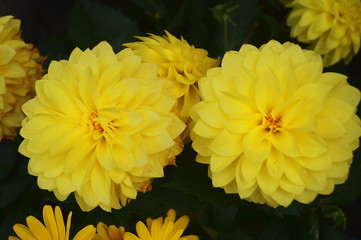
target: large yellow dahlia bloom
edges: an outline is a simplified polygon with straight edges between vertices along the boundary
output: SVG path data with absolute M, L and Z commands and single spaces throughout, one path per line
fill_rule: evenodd
M 198 236 L 194 235 L 190 235 L 182 236 L 183 233 L 187 226 L 189 222 L 188 216 L 183 216 L 176 221 L 176 212 L 172 209 L 170 209 L 167 214 L 166 218 L 160 217 L 156 219 L 147 218 L 146 223 L 147 225 L 140 221 L 136 225 L 137 236 L 127 231 L 124 235 L 124 240 L 199 240 Z M 119 240 L 114 238 L 112 240 Z
M 361 37 L 361 4 L 360 0 L 325 0 L 321 1 L 309 0 L 294 0 L 286 6 L 293 7 L 287 19 L 287 23 L 291 28 L 291 36 L 296 37 L 300 42 L 309 43 L 312 49 L 323 56 L 324 65 L 329 66 L 334 64 L 340 60 L 345 59 L 347 63 L 360 49 Z
M 97 47 L 83 51 L 76 47 L 68 60 L 56 61 L 51 62 L 47 75 L 36 82 L 36 97 L 23 105 L 23 109 L 27 117 L 20 132 L 24 139 L 18 150 L 29 158 L 28 173 L 38 177 L 38 184 L 40 188 L 53 191 L 59 200 L 64 200 L 74 191 L 77 202 L 85 212 L 99 206 L 108 212 L 113 208 L 118 209 L 125 205 L 129 199 L 135 199 L 138 191 L 149 191 L 152 178 L 163 177 L 163 166 L 174 163 L 175 156 L 182 150 L 182 142 L 179 136 L 185 126 L 172 111 L 176 101 L 164 94 L 164 82 L 157 78 L 157 65 L 143 62 L 140 56 L 134 54 L 131 49 L 126 49 L 116 54 L 108 43 L 102 41 Z
M 190 108 L 200 100 L 198 92 L 198 80 L 206 75 L 208 69 L 218 66 L 219 61 L 208 57 L 208 53 L 205 49 L 196 48 L 192 45 L 189 45 L 187 41 L 182 38 L 178 39 L 165 30 L 166 36 L 157 36 L 150 33 L 150 37 L 138 37 L 142 42 L 136 42 L 124 44 L 124 45 L 133 49 L 135 53 L 141 56 L 147 62 L 154 63 L 159 66 L 158 75 L 162 78 L 166 79 L 172 83 L 170 87 L 170 96 L 177 99 L 177 106 L 178 114 L 184 122 L 188 121 Z
M 13 225 L 14 230 L 18 237 L 11 236 L 7 239 L 12 240 L 69 240 L 72 211 L 69 213 L 65 225 L 62 213 L 58 206 L 55 207 L 55 211 L 53 211 L 52 206 L 46 205 L 43 209 L 43 216 L 44 224 L 34 217 L 30 216 L 26 218 L 27 226 L 20 224 Z M 91 240 L 95 233 L 96 229 L 91 225 L 89 225 L 78 232 L 72 240 Z
M 266 203 L 271 206 L 287 206 L 294 200 L 304 203 L 312 202 L 318 194 L 329 194 L 334 190 L 334 185 L 342 183 L 346 180 L 352 159 L 352 153 L 359 145 L 358 139 L 361 134 L 360 120 L 355 114 L 361 92 L 347 83 L 346 76 L 336 73 L 322 73 L 322 58 L 312 50 L 303 50 L 297 45 L 287 42 L 282 45 L 278 42 L 272 40 L 259 49 L 250 45 L 243 45 L 239 51 L 226 52 L 220 67 L 209 70 L 206 77 L 200 80 L 200 92 L 203 100 L 191 110 L 191 116 L 195 122 L 191 135 L 194 149 L 198 152 L 197 162 L 209 164 L 209 174 L 215 187 L 223 187 L 227 193 L 238 193 L 241 198 L 258 203 Z
M 21 22 L 17 19 L 13 19 L 13 16 L 0 17 L 0 142 L 2 138 L 13 139 L 17 132 L 17 130 L 21 125 L 24 115 L 21 109 L 22 104 L 28 100 L 33 96 L 34 82 L 44 73 L 41 64 L 44 59 L 39 55 L 39 51 L 30 44 L 26 44 L 21 37 L 20 26 Z

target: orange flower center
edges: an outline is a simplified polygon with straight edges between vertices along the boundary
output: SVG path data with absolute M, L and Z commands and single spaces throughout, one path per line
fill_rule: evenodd
M 280 124 L 280 119 L 276 119 L 271 116 L 272 115 L 266 115 L 264 118 L 264 124 L 266 128 L 269 132 L 277 132 L 280 127 L 281 127 Z
M 88 122 L 89 120 L 88 124 L 95 130 L 103 131 L 104 129 L 102 125 L 98 120 L 99 120 L 98 118 L 98 114 L 95 112 L 91 112 L 89 116 Z

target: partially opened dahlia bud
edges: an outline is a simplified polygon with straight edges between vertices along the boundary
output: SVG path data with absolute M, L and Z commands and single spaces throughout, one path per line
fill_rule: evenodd
M 292 7 L 286 23 L 291 27 L 291 36 L 297 38 L 300 42 L 309 43 L 311 48 L 323 56 L 324 66 L 329 66 L 334 64 L 343 59 L 348 63 L 352 58 L 360 49 L 361 37 L 361 4 L 360 0 L 326 0 L 322 1 L 300 0 L 294 0 L 285 5 Z
M 154 64 L 146 63 L 129 48 L 115 54 L 111 46 L 106 42 L 102 42 L 91 50 L 82 51 L 76 47 L 68 60 L 56 61 L 51 62 L 47 75 L 36 82 L 36 97 L 23 105 L 23 109 L 27 117 L 20 132 L 24 139 L 18 151 L 30 158 L 28 168 L 30 174 L 38 177 L 38 184 L 40 188 L 53 191 L 59 200 L 64 200 L 74 191 L 77 202 L 85 212 L 99 206 L 108 212 L 113 208 L 118 209 L 125 205 L 129 199 L 135 199 L 138 191 L 144 192 L 150 190 L 152 178 L 164 177 L 163 167 L 169 164 L 174 164 L 175 157 L 182 149 L 183 145 L 179 136 L 185 127 L 183 123 L 172 111 L 176 101 L 164 94 L 164 81 L 157 78 L 158 67 Z
M 44 59 L 44 58 L 39 55 L 39 51 L 30 44 L 25 43 L 21 38 L 20 25 L 21 21 L 17 19 L 13 19 L 13 16 L 0 17 L 0 142 L 3 137 L 12 140 L 17 133 L 17 129 L 21 126 L 21 123 L 25 116 L 21 110 L 22 104 L 27 101 L 33 96 L 34 84 L 35 80 L 40 78 L 44 71 L 41 65 Z
M 273 207 L 279 206 L 287 206 L 294 200 L 304 203 L 312 202 L 318 194 L 329 194 L 333 191 L 335 184 L 341 184 L 347 179 L 350 165 L 353 157 L 352 151 L 358 147 L 361 133 L 360 120 L 355 113 L 360 97 L 359 90 L 349 85 L 346 76 L 336 73 L 322 73 L 323 66 L 321 57 L 312 50 L 303 50 L 297 45 L 288 42 L 281 44 L 276 41 L 271 41 L 259 48 L 249 45 L 243 45 L 239 51 L 226 52 L 220 67 L 209 70 L 206 77 L 199 81 L 200 93 L 203 100 L 191 109 L 191 116 L 195 123 L 190 135 L 193 140 L 193 148 L 198 152 L 197 161 L 209 165 L 209 175 L 212 179 L 213 186 L 224 188 L 227 193 L 238 193 L 241 198 L 257 203 L 265 203 Z
M 177 106 L 178 114 L 185 123 L 189 118 L 189 109 L 200 100 L 198 92 L 198 80 L 206 75 L 207 70 L 211 68 L 219 65 L 219 61 L 208 57 L 208 53 L 205 49 L 196 48 L 192 45 L 189 45 L 187 41 L 182 38 L 178 39 L 165 30 L 166 36 L 157 36 L 150 33 L 150 37 L 138 37 L 142 42 L 136 42 L 124 44 L 124 45 L 133 49 L 135 53 L 141 56 L 145 62 L 155 63 L 159 66 L 158 71 L 158 75 L 162 78 L 166 79 L 171 82 L 170 91 L 170 96 L 177 99 Z

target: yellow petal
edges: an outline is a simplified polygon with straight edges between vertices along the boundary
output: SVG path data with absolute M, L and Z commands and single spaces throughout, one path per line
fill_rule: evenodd
M 274 148 L 273 147 L 266 161 L 266 167 L 268 174 L 272 177 L 276 179 L 278 179 L 283 175 L 285 167 L 285 159 L 282 153 L 278 151 Z
M 15 232 L 20 238 L 20 239 L 33 240 L 38 240 L 30 230 L 29 228 L 21 224 L 15 224 L 13 228 Z
M 281 188 L 285 191 L 290 193 L 293 194 L 297 195 L 302 194 L 303 191 L 304 193 L 304 185 L 301 185 L 295 184 L 289 181 L 287 178 L 284 177 L 280 179 L 279 184 L 280 188 Z
M 148 240 L 152 240 L 152 238 L 149 232 L 149 231 L 144 224 L 140 221 L 138 222 L 137 222 L 136 226 L 136 230 L 140 239 Z
M 314 19 L 318 16 L 318 12 L 317 11 L 307 10 L 309 11 L 305 11 L 303 15 L 301 15 L 301 17 L 299 21 L 299 25 L 303 27 L 305 27 L 311 25 L 314 21 Z
M 96 228 L 92 225 L 88 225 L 82 229 L 74 236 L 73 240 L 91 240 L 95 234 L 96 230 Z
M 4 44 L 0 44 L 0 66 L 3 65 L 4 65 L 11 61 L 11 59 L 15 56 L 16 52 L 14 49 Z
M 107 142 L 107 140 L 103 138 L 98 141 L 97 140 L 96 149 L 96 154 L 98 161 L 102 167 L 103 167 L 106 169 L 113 169 L 115 166 L 115 162 L 113 159 L 112 148 L 111 143 Z
M 239 160 L 237 173 L 240 174 L 242 174 L 243 179 L 248 182 L 254 180 L 259 173 L 260 170 L 263 165 L 262 163 L 253 163 L 246 158 L 244 154 L 242 154 Z
M 336 163 L 332 164 L 332 167 L 330 171 L 330 175 L 329 176 L 333 178 L 343 178 L 347 177 L 349 170 L 350 164 L 346 162 L 339 162 L 341 163 Z
M 192 130 L 195 133 L 200 136 L 207 138 L 213 138 L 219 135 L 221 129 L 215 128 L 211 126 L 202 120 L 198 120 Z
M 6 78 L 21 78 L 25 77 L 26 73 L 22 66 L 19 64 L 14 62 L 10 62 L 6 64 L 6 68 L 4 67 L 0 67 L 2 68 L 1 71 L 2 76 Z
M 243 149 L 242 144 L 243 140 L 243 136 L 238 134 L 234 134 L 226 130 L 221 131 L 218 135 L 212 142 L 209 146 L 209 149 L 213 152 L 219 155 L 224 156 L 234 156 L 239 154 L 242 153 Z
M 48 240 L 52 240 L 52 239 L 48 231 L 42 223 L 37 219 L 31 216 L 30 216 L 26 218 L 27 225 L 28 225 L 30 230 L 36 239 Z
M 245 156 L 248 160 L 254 164 L 260 163 L 264 161 L 269 154 L 269 153 L 271 149 L 271 144 L 265 139 L 265 135 L 267 134 L 266 130 L 263 127 L 259 126 L 250 131 L 243 139 L 243 149 Z
M 233 156 L 227 156 L 227 157 L 215 154 L 212 154 L 211 157 L 210 165 L 212 173 L 213 172 L 218 172 L 223 170 L 231 164 L 233 162 L 238 160 L 236 160 L 238 156 L 239 155 Z
M 48 205 L 45 205 L 43 209 L 43 217 L 45 226 L 48 230 L 51 236 L 51 239 L 58 239 L 59 235 L 58 231 L 58 227 L 56 223 L 54 213 L 52 208 Z
M 222 112 L 220 111 L 218 103 L 214 102 L 213 102 L 206 104 L 197 110 L 199 117 L 205 122 L 211 126 L 216 128 L 220 128 L 224 127 L 224 116 L 222 116 Z
M 302 86 L 308 84 L 313 84 L 317 83 L 322 73 L 322 62 L 320 61 L 314 61 L 312 62 L 308 62 L 300 65 L 295 68 L 295 75 L 297 80 L 297 84 L 298 86 Z M 327 87 L 325 90 L 328 91 Z
M 273 193 L 277 190 L 279 184 L 277 180 L 271 177 L 268 173 L 265 167 L 262 167 L 257 177 L 257 182 L 261 191 L 268 195 L 272 194 Z
M 322 138 L 317 134 L 316 133 L 304 132 L 293 132 L 294 135 L 297 140 L 297 146 L 299 151 L 301 155 L 302 156 L 310 158 L 316 157 L 327 152 L 328 150 L 326 144 Z
M 283 91 L 279 83 L 279 81 L 272 71 L 268 70 L 266 70 L 260 75 L 258 80 L 257 83 L 255 91 L 255 98 L 256 104 L 260 112 L 264 115 L 268 115 L 274 107 L 278 105 L 285 99 L 281 98 L 284 96 Z
M 70 212 L 67 218 L 66 226 L 65 227 L 63 216 L 60 207 L 56 206 L 55 209 L 55 219 L 58 232 L 59 240 L 65 240 L 69 239 L 69 235 L 71 218 L 72 212 Z M 45 219 L 44 220 L 45 222 Z
M 219 104 L 222 110 L 228 115 L 233 118 L 236 117 L 242 117 L 244 113 L 245 114 L 257 112 L 257 107 L 254 102 L 250 99 L 240 94 L 229 92 L 221 92 L 218 97 L 219 99 Z M 219 114 L 219 115 L 223 114 L 219 111 L 221 109 L 217 108 L 215 114 Z M 208 118 L 210 118 L 209 113 L 215 111 L 211 109 L 208 109 Z M 218 104 L 215 105 L 218 106 Z M 204 113 L 203 116 L 205 116 Z
M 303 203 L 307 204 L 308 203 L 312 202 L 316 197 L 317 196 L 317 192 L 305 189 L 301 194 L 295 196 L 295 199 L 300 202 Z
M 307 176 L 305 179 L 305 188 L 315 191 L 321 191 L 325 189 L 327 182 L 328 181 L 326 172 L 318 171 L 307 171 Z
M 102 167 L 97 164 L 96 164 L 91 171 L 90 182 L 92 190 L 97 198 L 102 202 L 109 204 L 110 202 L 110 194 L 109 196 L 110 188 L 110 179 L 108 175 Z
M 306 178 L 305 172 L 294 159 L 286 158 L 285 165 L 285 176 L 292 182 L 299 185 L 303 185 L 304 184 L 305 176 Z
M 297 147 L 297 143 L 295 137 L 292 132 L 286 131 L 288 130 L 279 129 L 278 131 L 274 133 L 270 133 L 269 138 L 270 143 L 279 151 L 283 154 L 290 157 L 296 157 L 300 155 Z
M 331 167 L 331 158 L 328 153 L 320 156 L 311 158 L 299 157 L 298 160 L 300 164 L 301 165 L 306 168 L 310 170 L 319 171 L 326 171 L 330 169 Z
M 124 235 L 124 240 L 142 240 L 138 238 L 138 237 L 131 233 L 130 232 L 126 232 Z M 149 238 L 147 239 L 149 240 Z M 150 240 L 152 240 L 151 238 Z
M 273 200 L 274 200 L 280 205 L 286 207 L 288 207 L 293 200 L 295 195 L 296 194 L 293 194 L 283 190 L 283 189 L 278 188 L 277 191 L 273 192 L 271 196 Z
M 349 104 L 343 101 L 332 98 L 330 98 L 325 101 L 325 104 L 323 110 L 320 114 L 322 115 L 329 116 L 336 119 L 340 121 L 340 123 L 344 123 L 349 120 L 351 116 L 355 113 L 355 109 Z
M 228 184 L 235 179 L 236 175 L 235 177 L 234 169 L 235 169 L 237 165 L 237 161 L 235 161 L 233 162 L 223 170 L 219 172 L 212 172 L 212 182 L 214 187 L 220 187 L 224 186 Z

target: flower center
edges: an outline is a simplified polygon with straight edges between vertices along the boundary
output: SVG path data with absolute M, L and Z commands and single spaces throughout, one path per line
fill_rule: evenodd
M 112 120 L 108 118 L 103 116 L 99 116 L 98 112 L 93 111 L 88 114 L 85 114 L 82 119 L 82 125 L 86 133 L 93 132 L 98 136 L 103 134 L 109 132 L 110 129 L 112 124 Z
M 264 121 L 263 123 L 268 131 L 270 132 L 274 132 L 274 133 L 278 131 L 278 130 L 281 126 L 280 125 L 280 119 L 273 118 L 270 114 L 265 116 L 264 117 Z
M 88 121 L 89 121 L 88 124 L 89 125 L 95 130 L 103 131 L 104 129 L 102 125 L 98 120 L 99 120 L 98 118 L 98 114 L 96 112 L 92 112 L 89 114 Z
M 336 15 L 336 19 L 342 23 L 346 23 L 351 25 L 353 25 L 349 27 L 358 26 L 361 20 L 360 18 L 361 11 L 361 5 L 359 0 L 351 0 L 347 1 L 343 1 L 335 2 L 337 3 L 333 6 L 337 13 Z

